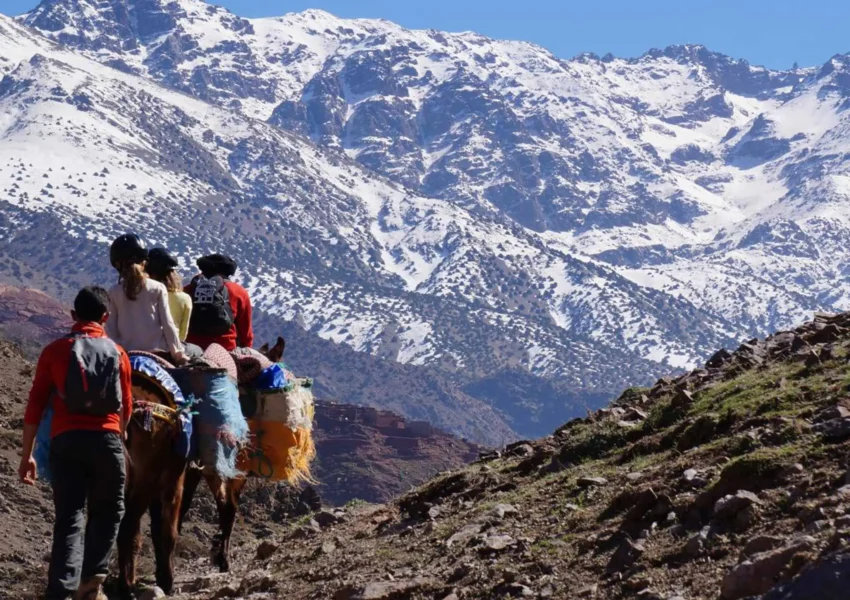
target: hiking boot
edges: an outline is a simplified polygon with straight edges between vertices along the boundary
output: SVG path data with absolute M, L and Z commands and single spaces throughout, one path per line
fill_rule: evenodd
M 74 600 L 109 600 L 102 590 L 102 586 L 106 579 L 106 575 L 96 575 L 82 581 L 73 599 Z

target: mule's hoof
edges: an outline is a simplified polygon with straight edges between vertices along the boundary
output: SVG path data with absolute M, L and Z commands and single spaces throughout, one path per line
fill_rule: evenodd
M 156 588 L 160 589 L 166 596 L 171 594 L 173 589 L 174 579 L 173 572 L 157 569 L 155 576 Z

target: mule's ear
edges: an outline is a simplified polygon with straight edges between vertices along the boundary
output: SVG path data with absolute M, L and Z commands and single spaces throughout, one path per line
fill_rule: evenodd
M 265 344 L 263 344 L 259 350 L 260 352 L 265 354 L 266 353 L 269 351 L 269 347 L 267 343 Z
M 276 346 L 282 347 L 281 348 L 281 349 L 285 348 L 285 341 L 283 337 L 281 336 L 279 336 L 277 340 Z

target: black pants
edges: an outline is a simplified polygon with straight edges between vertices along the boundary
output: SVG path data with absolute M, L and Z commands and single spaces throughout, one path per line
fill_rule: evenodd
M 124 511 L 125 462 L 123 444 L 118 434 L 109 432 L 83 431 L 70 431 L 56 437 L 51 441 L 50 457 L 55 514 L 52 552 L 48 576 L 47 600 L 65 599 L 76 591 L 81 579 L 108 573 L 109 561 Z M 88 503 L 88 519 L 86 520 L 86 505 Z

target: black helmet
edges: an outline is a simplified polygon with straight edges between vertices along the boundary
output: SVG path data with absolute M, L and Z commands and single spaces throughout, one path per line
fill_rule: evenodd
M 147 269 L 148 273 L 156 277 L 165 277 L 170 273 L 176 269 L 179 264 L 178 260 L 164 248 L 158 247 L 150 250 L 148 254 L 147 265 Z
M 221 276 L 225 278 L 232 277 L 236 272 L 238 266 L 235 260 L 228 256 L 220 254 L 212 254 L 198 259 L 196 263 L 205 277 Z
M 145 244 L 141 238 L 135 234 L 128 233 L 120 236 L 113 242 L 110 248 L 110 262 L 117 270 L 121 264 L 137 264 L 145 261 L 148 257 L 148 252 Z

